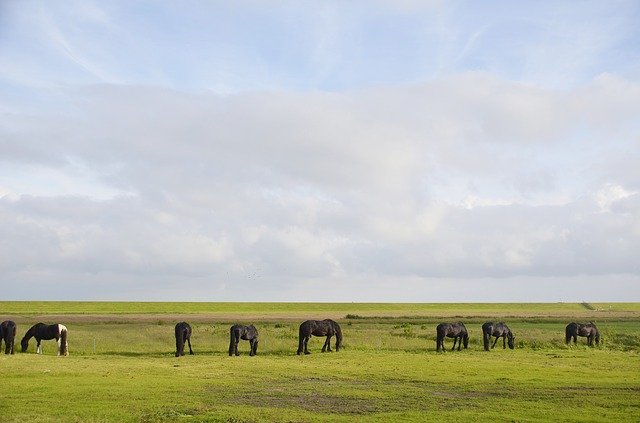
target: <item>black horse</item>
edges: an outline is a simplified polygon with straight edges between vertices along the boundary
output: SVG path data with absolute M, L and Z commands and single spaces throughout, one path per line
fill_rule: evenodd
M 235 355 L 239 357 L 238 346 L 239 340 L 248 340 L 250 344 L 250 356 L 256 356 L 258 345 L 258 330 L 252 325 L 247 326 L 243 325 L 237 324 L 230 327 L 230 333 L 229 356 Z
M 335 350 L 339 352 L 342 342 L 342 334 L 340 326 L 334 321 L 330 319 L 326 319 L 324 320 L 308 320 L 302 323 L 299 328 L 299 346 L 296 354 L 300 355 L 304 350 L 304 354 L 310 354 L 307 347 L 308 342 L 311 336 L 326 336 L 326 340 L 322 348 L 322 352 L 331 351 L 330 344 L 331 337 L 335 335 L 336 339 Z
M 596 325 L 592 322 L 585 324 L 578 323 L 572 322 L 566 326 L 565 335 L 566 333 L 566 344 L 569 344 L 572 338 L 575 345 L 577 343 L 577 336 L 586 337 L 588 346 L 593 346 L 594 340 L 597 345 L 599 345 L 600 339 L 600 335 Z
M 503 349 L 506 349 L 505 339 L 507 341 L 510 349 L 514 349 L 514 340 L 515 338 L 508 326 L 502 322 L 497 323 L 491 322 L 487 322 L 482 325 L 483 338 L 484 350 L 489 351 L 490 350 L 489 346 L 491 337 L 494 336 L 495 340 L 491 348 L 494 348 L 499 338 L 502 337 L 503 341 Z
M 6 320 L 0 324 L 0 352 L 1 350 L 1 345 L 3 340 L 5 343 L 5 354 L 14 354 L 14 342 L 17 330 L 16 323 L 10 320 Z
M 437 352 L 444 351 L 444 338 L 447 337 L 454 338 L 454 343 L 451 351 L 455 350 L 456 342 L 458 342 L 458 350 L 459 352 L 463 341 L 465 350 L 468 346 L 468 333 L 465 326 L 461 321 L 456 323 L 442 323 L 438 325 L 436 329 L 437 335 L 437 343 L 436 348 Z
M 175 327 L 176 351 L 175 356 L 177 357 L 186 355 L 184 354 L 184 346 L 186 341 L 188 344 L 190 355 L 194 354 L 191 346 L 190 339 L 192 331 L 191 327 L 188 323 L 184 322 L 179 322 Z
M 22 352 L 26 352 L 28 348 L 28 343 L 31 337 L 35 337 L 37 344 L 36 352 L 40 354 L 42 353 L 41 340 L 50 340 L 55 339 L 58 344 L 58 355 L 68 356 L 68 331 L 65 325 L 59 324 L 47 325 L 43 323 L 37 323 L 28 330 L 21 341 Z

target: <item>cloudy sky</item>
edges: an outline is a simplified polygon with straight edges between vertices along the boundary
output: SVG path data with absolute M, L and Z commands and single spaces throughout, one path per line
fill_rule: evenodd
M 3 299 L 270 301 L 640 301 L 640 5 L 637 1 L 533 2 L 422 1 L 310 2 L 92 1 L 64 2 L 7 0 L 0 2 L 0 281 Z

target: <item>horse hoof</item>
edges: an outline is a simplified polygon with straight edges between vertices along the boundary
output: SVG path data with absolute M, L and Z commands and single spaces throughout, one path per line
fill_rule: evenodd
M 308 355 L 312 354 L 311 353 L 307 351 L 303 354 Z

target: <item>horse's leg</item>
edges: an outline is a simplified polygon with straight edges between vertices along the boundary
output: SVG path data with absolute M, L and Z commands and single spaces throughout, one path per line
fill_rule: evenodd
M 239 356 L 238 344 L 239 344 L 240 337 L 236 337 L 234 341 L 234 352 L 235 356 Z
M 253 356 L 255 355 L 254 350 L 255 339 L 251 339 L 249 340 L 250 344 L 250 352 L 249 356 Z
M 493 349 L 495 346 L 499 338 L 500 337 L 496 336 L 493 344 L 491 347 Z
M 194 355 L 190 341 L 190 337 L 187 337 L 187 341 L 190 353 L 190 355 Z
M 37 348 L 36 352 L 37 354 L 41 354 L 42 353 L 41 344 L 41 340 L 39 339 L 37 339 Z
M 458 339 L 458 351 L 462 350 L 461 349 L 462 343 L 462 336 L 459 336 Z
M 503 342 L 503 349 L 506 349 L 506 335 L 504 335 L 502 336 Z
M 304 354 L 306 355 L 311 354 L 308 350 L 308 342 L 311 336 L 309 335 L 304 337 Z
M 456 342 L 458 338 L 457 337 L 457 336 L 453 338 L 454 340 L 452 350 L 453 351 L 455 350 Z
M 327 335 L 325 342 L 322 349 L 322 352 L 331 352 L 330 343 L 331 335 Z

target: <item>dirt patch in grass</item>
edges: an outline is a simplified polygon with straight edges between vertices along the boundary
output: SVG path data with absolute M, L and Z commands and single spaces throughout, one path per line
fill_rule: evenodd
M 308 393 L 286 393 L 279 394 L 272 390 L 269 392 L 259 391 L 247 392 L 240 396 L 235 397 L 233 401 L 235 403 L 259 407 L 294 408 L 321 413 L 331 413 L 356 415 L 367 414 L 380 411 L 379 401 L 372 399 L 366 399 L 360 398 L 335 396 L 316 392 Z

